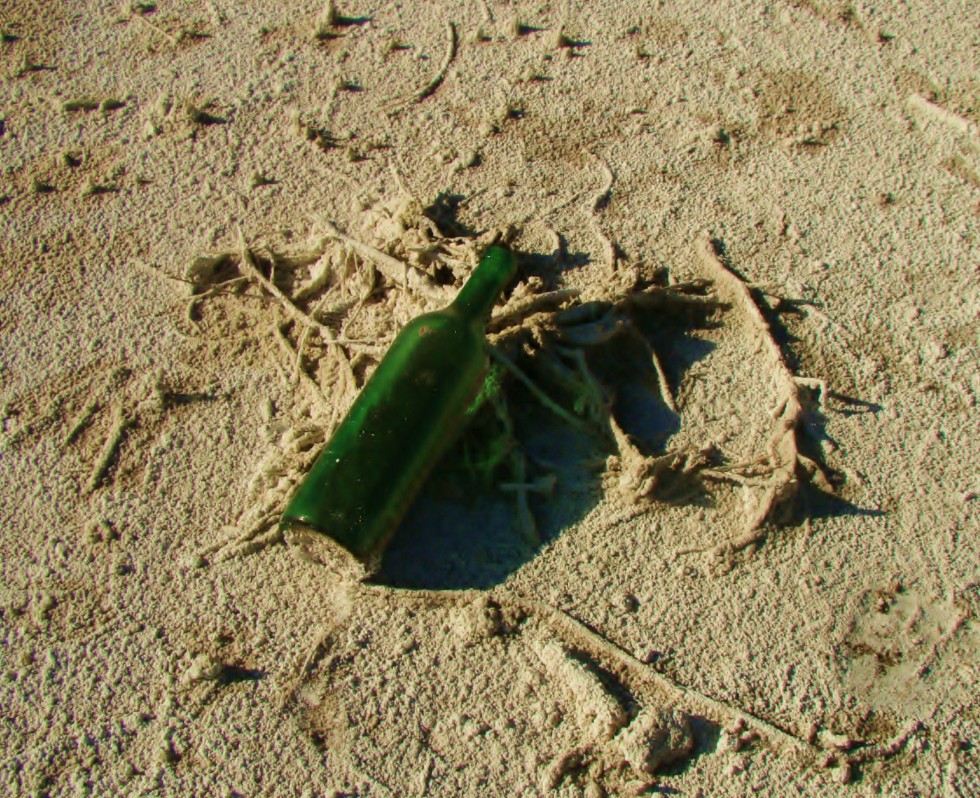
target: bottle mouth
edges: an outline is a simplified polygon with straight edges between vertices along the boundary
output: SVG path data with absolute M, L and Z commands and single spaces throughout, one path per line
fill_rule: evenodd
M 330 571 L 345 581 L 363 581 L 375 573 L 380 568 L 380 556 L 374 555 L 361 559 L 333 539 L 327 534 L 302 521 L 294 520 L 285 520 L 280 523 L 280 530 L 298 558 L 327 567 Z

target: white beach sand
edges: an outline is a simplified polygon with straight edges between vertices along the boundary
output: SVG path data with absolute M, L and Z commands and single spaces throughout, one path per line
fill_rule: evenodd
M 155 3 L 3 1 L 0 11 L 0 786 L 2 795 L 317 796 L 980 795 L 980 535 L 978 314 L 980 310 L 980 4 L 798 0 L 702 2 L 344 2 L 331 20 L 313 0 L 161 0 Z M 624 297 L 634 278 L 666 269 L 673 284 L 702 279 L 724 307 L 705 317 L 643 313 L 644 339 L 663 365 L 661 377 L 635 335 L 591 352 L 593 368 L 615 385 L 614 416 L 631 437 L 573 431 L 512 379 L 507 395 L 529 480 L 556 478 L 553 492 L 521 499 L 506 468 L 473 494 L 442 465 L 392 542 L 379 586 L 353 585 L 294 555 L 269 526 L 309 455 L 339 418 L 401 323 L 450 295 L 472 264 L 476 234 L 514 224 L 526 290 L 581 288 L 581 301 Z M 394 256 L 428 264 L 422 207 L 449 237 L 429 270 L 450 287 L 427 292 L 385 276 L 330 236 L 328 223 Z M 352 343 L 327 346 L 296 309 Z M 256 258 L 256 273 L 242 260 L 239 230 Z M 531 547 L 522 534 L 533 522 L 544 542 Z

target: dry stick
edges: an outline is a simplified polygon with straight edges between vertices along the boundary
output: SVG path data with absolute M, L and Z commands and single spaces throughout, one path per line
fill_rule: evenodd
M 450 65 L 455 57 L 457 48 L 457 35 L 455 26 L 452 22 L 447 20 L 446 24 L 447 48 L 444 58 L 435 76 L 424 86 L 413 95 L 411 99 L 415 102 L 419 102 L 434 93 L 442 83 Z
M 706 230 L 699 238 L 697 244 L 698 253 L 704 263 L 714 275 L 715 282 L 727 284 L 741 303 L 759 332 L 764 345 L 768 350 L 774 362 L 790 381 L 793 381 L 793 375 L 786 366 L 781 351 L 773 338 L 770 326 L 749 292 L 748 285 L 729 269 L 725 267 L 719 259 L 710 234 Z
M 512 361 L 495 347 L 488 346 L 487 349 L 491 357 L 517 378 L 532 394 L 544 406 L 563 420 L 581 430 L 586 432 L 590 431 L 588 426 L 579 418 L 568 411 L 548 396 Z
M 502 602 L 509 601 L 527 614 L 540 617 L 559 637 L 583 649 L 600 662 L 604 662 L 615 670 L 623 671 L 667 694 L 677 703 L 700 705 L 701 711 L 720 720 L 735 719 L 758 729 L 776 745 L 786 747 L 812 758 L 821 752 L 817 747 L 742 709 L 720 701 L 676 682 L 638 659 L 630 652 L 589 627 L 566 612 L 534 599 L 527 598 L 509 588 L 502 588 L 490 594 Z
M 407 287 L 408 275 L 408 265 L 400 260 L 358 240 L 341 231 L 332 221 L 324 221 L 324 225 L 327 235 L 344 244 L 363 258 L 374 264 L 386 279 L 402 288 Z
M 535 295 L 508 305 L 501 309 L 500 313 L 489 320 L 486 328 L 488 333 L 498 332 L 520 323 L 529 316 L 553 306 L 559 306 L 581 295 L 581 289 L 572 289 L 563 289 Z
M 346 365 L 346 373 L 353 381 L 353 373 L 346 355 L 340 344 L 355 346 L 358 342 L 347 339 L 338 339 L 331 328 L 318 322 L 300 309 L 276 286 L 261 274 L 247 245 L 242 231 L 239 226 L 238 231 L 240 239 L 242 254 L 240 267 L 247 277 L 254 281 L 274 297 L 278 299 L 287 312 L 292 318 L 305 326 L 316 328 L 319 333 L 326 343 L 333 348 L 342 365 Z
M 679 412 L 670 389 L 666 374 L 661 361 L 655 349 L 646 339 L 643 335 L 638 334 L 634 337 L 638 339 L 646 350 L 657 375 L 659 391 L 662 399 L 669 409 L 676 414 Z
M 305 327 L 300 333 L 297 343 L 296 348 L 292 374 L 292 384 L 295 385 L 299 383 L 303 376 L 308 376 L 302 365 L 302 358 L 311 328 Z
M 455 57 L 457 48 L 457 35 L 455 26 L 450 20 L 446 22 L 447 41 L 447 50 L 442 62 L 436 74 L 428 83 L 405 99 L 396 100 L 393 107 L 388 112 L 388 116 L 393 116 L 399 113 L 404 107 L 413 102 L 420 102 L 435 92 L 442 83 L 450 65 Z
M 589 401 L 588 406 L 592 406 L 589 415 L 600 430 L 608 430 L 608 425 L 612 418 L 605 392 L 600 382 L 591 369 L 588 364 L 585 352 L 578 348 L 565 349 L 560 347 L 557 351 L 572 361 L 581 379 L 579 393 L 584 395 Z
M 906 104 L 908 108 L 931 120 L 940 124 L 956 134 L 976 136 L 980 134 L 976 125 L 967 119 L 952 112 L 942 106 L 932 102 L 920 94 L 914 93 L 908 97 Z
M 789 747 L 807 756 L 817 756 L 820 752 L 819 748 L 742 709 L 718 700 L 676 682 L 638 659 L 630 652 L 569 614 L 544 602 L 528 598 L 508 587 L 502 587 L 487 593 L 476 590 L 442 591 L 413 591 L 409 593 L 381 585 L 357 585 L 363 595 L 430 607 L 458 607 L 474 601 L 490 599 L 513 606 L 529 617 L 538 617 L 551 627 L 553 632 L 572 647 L 579 647 L 614 671 L 624 672 L 668 694 L 675 702 L 700 705 L 702 711 L 721 720 L 734 719 L 757 728 L 775 744 Z M 645 513 L 644 509 L 630 508 L 609 525 L 617 526 Z
M 76 417 L 69 431 L 65 436 L 62 442 L 62 446 L 66 446 L 74 442 L 81 433 L 88 425 L 99 406 L 98 399 L 91 399 Z
M 130 19 L 135 19 L 152 30 L 168 39 L 172 45 L 176 46 L 180 43 L 177 38 L 139 14 L 134 14 Z
M 601 190 L 597 193 L 593 199 L 590 211 L 594 214 L 598 213 L 608 202 L 610 197 L 612 188 L 615 182 L 615 176 L 608 163 L 605 159 L 597 155 L 595 156 L 600 163 L 606 179 Z
M 363 258 L 371 263 L 391 282 L 405 289 L 415 290 L 427 297 L 442 302 L 447 301 L 448 294 L 428 276 L 410 267 L 402 261 L 354 238 L 343 232 L 333 222 L 325 221 L 324 225 L 327 235 L 343 243 Z
M 246 243 L 243 232 L 239 226 L 238 230 L 241 249 L 241 260 L 240 267 L 246 277 L 254 282 L 279 301 L 290 317 L 302 325 L 316 328 L 323 334 L 328 343 L 333 343 L 333 330 L 313 319 L 293 303 L 291 299 L 259 271 L 251 252 Z
M 896 755 L 906 746 L 910 739 L 925 728 L 924 724 L 918 720 L 909 720 L 901 731 L 889 740 L 861 750 L 855 754 L 843 758 L 849 765 L 856 765 L 879 759 L 887 759 Z
M 704 476 L 715 480 L 732 482 L 741 486 L 758 487 L 766 487 L 771 484 L 771 480 L 762 478 L 745 476 L 733 470 L 709 469 L 702 469 L 699 473 Z M 679 553 L 691 553 L 685 550 Z
M 266 531 L 278 520 L 278 513 L 264 513 L 242 533 L 233 539 L 220 541 L 210 545 L 200 550 L 199 555 L 206 558 L 217 552 L 222 552 L 216 561 L 224 561 L 240 554 L 253 553 L 249 551 L 238 551 L 243 547 L 259 538 Z M 277 541 L 270 540 L 264 544 L 262 548 Z M 279 533 L 278 527 L 272 532 Z
M 220 562 L 257 553 L 269 547 L 284 542 L 284 536 L 277 524 L 278 514 L 255 524 L 248 532 L 224 546 L 216 558 L 216 562 Z
M 127 414 L 121 405 L 117 405 L 113 410 L 112 425 L 103 445 L 99 458 L 93 468 L 88 481 L 88 492 L 94 492 L 99 486 L 114 459 L 127 429 L 134 423 L 135 419 Z
M 610 275 L 616 271 L 617 262 L 615 245 L 612 241 L 602 230 L 596 218 L 597 214 L 608 201 L 615 180 L 615 176 L 608 164 L 603 158 L 596 156 L 604 171 L 605 179 L 602 189 L 594 196 L 590 205 L 591 224 L 594 233 L 602 242 Z
M 311 393 L 314 401 L 321 411 L 328 409 L 330 404 L 317 382 L 303 369 L 299 367 L 298 371 L 287 377 L 287 381 L 297 377 Z M 299 353 L 293 349 L 279 325 L 274 325 L 274 330 L 277 340 L 285 353 L 288 362 L 297 362 Z
M 733 719 L 758 729 L 776 745 L 787 747 L 808 757 L 815 757 L 821 753 L 819 748 L 742 709 L 718 700 L 676 682 L 638 659 L 630 652 L 569 614 L 546 603 L 527 598 L 510 587 L 501 587 L 489 592 L 473 590 L 430 591 L 426 590 L 407 592 L 381 585 L 357 585 L 356 589 L 362 596 L 432 607 L 459 607 L 478 600 L 493 600 L 513 606 L 529 617 L 538 617 L 551 627 L 554 633 L 571 647 L 578 647 L 614 671 L 624 672 L 668 695 L 679 704 L 700 705 L 701 711 L 722 721 Z M 630 508 L 608 526 L 615 527 L 645 513 L 644 509 Z
M 657 457 L 646 457 L 638 448 L 623 429 L 614 416 L 610 414 L 609 423 L 620 459 L 620 486 L 621 492 L 625 488 L 635 501 L 650 498 L 665 467 L 669 469 L 677 456 L 673 451 Z
M 199 294 L 193 294 L 187 298 L 185 308 L 185 316 L 188 321 L 196 325 L 197 323 L 193 316 L 194 309 L 199 302 L 211 296 L 219 295 L 225 291 L 221 290 L 241 282 L 247 282 L 249 278 L 242 275 L 242 277 L 233 278 L 210 286 L 204 291 Z M 194 283 L 190 283 L 193 291 Z
M 550 234 L 552 240 L 553 250 L 556 260 L 560 262 L 563 258 L 564 252 L 563 254 L 562 239 L 558 232 L 549 225 L 545 224 L 544 227 L 546 231 Z
M 268 354 L 273 366 L 282 379 L 288 389 L 292 389 L 293 385 L 291 377 L 287 372 L 280 361 L 280 358 L 276 357 L 270 352 Z M 279 325 L 274 323 L 272 326 L 273 329 L 277 329 Z
M 719 259 L 710 235 L 706 230 L 697 241 L 697 250 L 706 267 L 713 273 L 716 283 L 727 285 L 743 306 L 760 337 L 763 345 L 768 351 L 780 385 L 781 394 L 775 414 L 776 423 L 770 446 L 769 459 L 772 475 L 758 510 L 748 523 L 745 533 L 734 540 L 719 544 L 711 549 L 715 555 L 744 548 L 757 542 L 763 537 L 762 528 L 778 501 L 797 479 L 797 467 L 799 455 L 795 432 L 803 413 L 796 379 L 786 364 L 782 353 L 772 334 L 770 327 L 744 281 L 723 265 Z
M 617 268 L 616 247 L 612 241 L 602 230 L 594 216 L 591 220 L 591 225 L 595 236 L 599 239 L 602 244 L 609 273 L 614 274 Z
M 165 272 L 159 268 L 155 268 L 148 264 L 139 260 L 132 262 L 137 268 L 146 273 L 161 279 L 185 285 L 194 286 L 193 281 L 183 278 L 173 276 Z
M 532 546 L 540 546 L 541 538 L 533 515 L 528 502 L 526 480 L 526 462 L 524 454 L 515 447 L 511 452 L 510 458 L 513 469 L 516 484 L 514 488 L 517 501 L 519 522 L 526 542 Z M 504 427 L 504 431 L 507 436 L 512 436 L 513 432 L 512 420 L 506 403 L 499 394 L 494 394 L 491 399 L 496 415 Z
M 299 287 L 293 294 L 294 300 L 306 299 L 318 293 L 327 286 L 335 276 L 331 257 L 325 249 L 312 265 L 310 279 Z M 314 318 L 318 317 L 328 296 L 332 289 L 328 287 L 326 292 L 319 301 L 311 314 Z M 347 273 L 346 261 L 349 251 L 345 249 L 344 254 L 345 261 L 344 266 L 344 274 L 334 281 L 337 288 Z
M 222 561 L 234 557 L 247 555 L 261 550 L 272 544 L 281 542 L 282 538 L 276 525 L 279 515 L 277 508 L 278 500 L 269 501 L 267 498 L 262 504 L 243 513 L 237 529 L 244 527 L 243 531 L 231 538 L 214 543 L 199 551 L 200 556 L 207 558 L 216 552 L 223 551 L 216 561 Z M 319 436 L 311 424 L 307 429 L 304 437 L 299 438 L 292 444 L 301 446 L 305 440 L 319 440 Z M 255 482 L 261 475 L 257 473 L 251 478 L 248 490 L 250 493 Z M 266 468 L 269 457 L 259 465 L 260 472 Z M 278 366 L 278 360 L 273 360 Z
M 774 744 L 791 749 L 807 757 L 815 757 L 821 753 L 819 748 L 738 707 L 723 702 L 680 684 L 638 659 L 630 652 L 569 614 L 546 603 L 527 598 L 511 588 L 503 587 L 487 593 L 474 590 L 450 591 L 413 591 L 409 593 L 378 585 L 360 586 L 363 595 L 396 600 L 400 603 L 418 603 L 427 607 L 458 607 L 473 601 L 491 599 L 516 608 L 527 616 L 540 618 L 562 640 L 572 648 L 578 647 L 615 672 L 625 673 L 667 695 L 678 704 L 698 706 L 702 712 L 723 722 L 737 720 L 757 729 Z M 613 527 L 643 514 L 643 510 L 630 509 L 614 522 Z
M 247 245 L 242 231 L 239 226 L 238 230 L 241 246 L 241 261 L 240 266 L 246 277 L 257 284 L 272 296 L 280 301 L 290 318 L 304 326 L 316 329 L 324 339 L 326 343 L 337 346 L 342 343 L 346 345 L 356 346 L 364 342 L 358 340 L 338 338 L 329 326 L 317 321 L 301 309 L 280 289 L 260 272 L 250 250 Z
M 494 23 L 494 17 L 489 5 L 486 0 L 477 0 L 480 7 L 484 20 L 488 23 Z
M 711 281 L 703 280 L 696 280 L 665 286 L 656 286 L 640 291 L 634 291 L 629 294 L 628 299 L 631 304 L 645 310 L 657 310 L 669 306 L 681 306 L 696 307 L 708 310 L 726 307 L 724 303 L 710 296 L 702 296 L 692 292 L 704 290 L 711 286 Z

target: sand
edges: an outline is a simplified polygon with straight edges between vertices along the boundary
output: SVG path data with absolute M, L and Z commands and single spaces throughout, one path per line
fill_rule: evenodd
M 0 791 L 5 795 L 317 796 L 980 795 L 978 472 L 980 129 L 976 2 L 598 2 L 266 3 L 219 0 L 48 3 L 14 0 L 0 8 L 0 296 L 0 707 Z M 436 470 L 389 547 L 377 585 L 355 584 L 297 556 L 277 535 L 275 515 L 401 324 L 451 297 L 493 231 L 512 225 L 523 273 L 491 338 L 529 384 L 498 363 L 503 391 Z M 573 325 L 557 311 L 590 302 L 601 325 Z

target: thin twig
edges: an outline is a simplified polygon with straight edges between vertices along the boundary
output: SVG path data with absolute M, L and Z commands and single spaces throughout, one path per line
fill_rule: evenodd
M 146 26 L 151 30 L 168 39 L 172 45 L 176 46 L 180 43 L 177 38 L 139 14 L 134 14 L 130 17 L 137 20 L 142 24 Z
M 92 399 L 86 405 L 75 419 L 71 427 L 61 443 L 64 447 L 74 442 L 81 433 L 88 425 L 99 406 L 98 400 Z
M 564 357 L 572 361 L 580 379 L 575 393 L 586 401 L 585 405 L 588 409 L 588 414 L 598 429 L 608 433 L 611 416 L 611 404 L 604 388 L 589 366 L 585 352 L 581 349 L 559 347 L 556 351 Z
M 714 554 L 718 556 L 755 544 L 764 537 L 763 526 L 796 496 L 800 485 L 808 477 L 799 473 L 800 456 L 797 435 L 803 416 L 803 408 L 799 393 L 798 380 L 789 368 L 768 323 L 745 282 L 721 262 L 710 234 L 705 231 L 697 242 L 698 252 L 707 268 L 712 272 L 717 284 L 727 286 L 746 312 L 772 362 L 777 384 L 777 406 L 773 414 L 775 420 L 768 451 L 769 482 L 762 490 L 758 508 L 748 520 L 745 533 L 736 539 L 722 543 L 714 548 Z
M 419 102 L 434 93 L 442 83 L 450 65 L 455 57 L 457 48 L 457 35 L 455 26 L 452 21 L 446 21 L 447 46 L 445 55 L 435 76 L 424 86 L 413 95 L 412 100 Z
M 954 134 L 978 137 L 980 133 L 978 126 L 967 119 L 950 111 L 944 107 L 932 102 L 920 94 L 914 92 L 906 100 L 907 107 L 922 116 L 943 126 Z
M 665 693 L 678 703 L 684 705 L 700 705 L 701 711 L 722 721 L 734 719 L 756 728 L 774 744 L 791 749 L 808 757 L 814 757 L 820 753 L 818 748 L 762 719 L 744 710 L 713 698 L 676 682 L 635 657 L 632 653 L 607 638 L 568 613 L 537 600 L 524 597 L 510 588 L 502 588 L 491 594 L 498 600 L 515 604 L 527 614 L 541 618 L 559 637 L 582 649 L 599 661 L 611 666 L 614 671 L 625 672 Z
M 263 514 L 258 518 L 240 534 L 230 540 L 223 540 L 203 548 L 199 553 L 201 557 L 207 558 L 216 553 L 221 552 L 216 561 L 224 561 L 235 555 L 225 553 L 230 549 L 237 550 L 256 539 L 272 527 L 278 520 L 279 514 L 276 512 L 268 513 Z
M 292 375 L 294 385 L 297 384 L 306 373 L 302 366 L 302 360 L 304 351 L 309 335 L 311 327 L 305 327 L 301 330 L 297 342 Z
M 703 469 L 699 473 L 705 477 L 721 481 L 731 482 L 740 486 L 755 487 L 768 487 L 772 481 L 768 478 L 746 476 L 734 470 L 714 469 Z
M 669 409 L 676 414 L 679 412 L 673 397 L 664 368 L 655 348 L 649 343 L 643 335 L 638 334 L 634 337 L 639 340 L 648 353 L 651 362 L 657 375 L 658 385 L 659 391 L 662 399 Z
M 524 454 L 516 447 L 510 451 L 510 459 L 515 481 L 513 491 L 516 495 L 518 510 L 518 520 L 526 542 L 533 547 L 541 545 L 541 538 L 533 515 L 528 502 L 526 479 L 526 460 Z M 513 423 L 506 403 L 500 394 L 494 394 L 490 400 L 497 416 L 504 428 L 504 436 L 513 437 Z
M 434 93 L 443 82 L 450 65 L 455 57 L 457 48 L 457 34 L 455 26 L 451 21 L 446 21 L 447 45 L 446 52 L 435 76 L 422 87 L 406 98 L 396 100 L 388 115 L 393 116 L 397 114 L 412 102 L 420 102 Z
M 327 235 L 343 243 L 363 258 L 373 264 L 387 280 L 402 288 L 415 290 L 428 298 L 444 302 L 448 300 L 448 295 L 444 288 L 438 285 L 427 275 L 422 273 L 396 258 L 350 236 L 342 231 L 332 222 L 326 220 L 323 224 Z
M 194 281 L 183 278 L 176 277 L 166 273 L 161 268 L 156 268 L 140 260 L 136 260 L 132 262 L 137 268 L 146 273 L 161 279 L 184 285 L 194 286 Z
M 710 234 L 706 231 L 698 238 L 697 249 L 703 263 L 709 268 L 718 284 L 727 284 L 739 300 L 760 334 L 760 338 L 774 362 L 791 382 L 792 374 L 787 367 L 782 353 L 772 334 L 771 328 L 749 291 L 748 285 L 720 261 Z
M 528 317 L 536 313 L 552 307 L 558 307 L 575 298 L 581 294 L 581 289 L 562 289 L 534 295 L 503 307 L 500 312 L 489 320 L 486 328 L 488 333 L 497 332 L 519 323 Z
M 126 413 L 122 405 L 117 405 L 113 410 L 112 422 L 98 459 L 93 468 L 88 481 L 88 492 L 94 492 L 99 486 L 115 458 L 119 447 L 127 430 L 135 421 L 133 417 Z
M 241 250 L 241 261 L 239 265 L 245 276 L 257 284 L 280 302 L 290 317 L 304 326 L 314 327 L 321 331 L 328 342 L 332 342 L 334 334 L 330 328 L 316 321 L 294 304 L 292 300 L 273 283 L 261 273 L 247 244 L 241 226 L 238 230 Z
M 602 167 L 605 178 L 602 188 L 592 199 L 589 208 L 591 216 L 591 225 L 596 236 L 602 242 L 609 274 L 615 273 L 617 266 L 617 254 L 615 244 L 603 231 L 596 218 L 598 214 L 608 203 L 613 185 L 615 181 L 615 176 L 607 162 L 599 156 L 595 156 Z
M 607 161 L 599 155 L 595 156 L 600 163 L 605 176 L 605 180 L 601 189 L 595 196 L 592 201 L 591 210 L 594 215 L 605 207 L 608 203 L 611 195 L 611 191 L 616 179 L 614 174 Z
M 404 289 L 407 285 L 408 264 L 394 257 L 356 239 L 343 232 L 332 221 L 324 221 L 323 225 L 328 235 L 344 244 L 364 259 L 374 264 L 387 280 Z
M 584 421 L 568 411 L 548 396 L 514 363 L 504 354 L 493 346 L 487 347 L 491 357 L 517 378 L 532 394 L 546 408 L 563 420 L 581 430 L 588 432 L 589 428 Z
M 259 552 L 270 546 L 284 542 L 283 533 L 276 524 L 278 517 L 277 515 L 261 526 L 256 525 L 256 532 L 245 539 L 240 538 L 222 549 L 215 558 L 215 562 L 221 562 L 240 557 L 244 557 Z
M 323 408 L 328 406 L 327 400 L 319 386 L 299 364 L 299 352 L 293 349 L 279 325 L 274 325 L 274 330 L 277 340 L 284 351 L 288 360 L 296 365 L 290 379 L 296 379 L 304 384 L 313 395 L 314 400 Z M 309 328 L 304 328 L 303 334 L 307 333 Z
M 243 232 L 239 226 L 238 230 L 241 244 L 241 261 L 239 265 L 245 276 L 255 282 L 268 293 L 279 301 L 290 317 L 305 327 L 315 328 L 319 333 L 326 343 L 341 351 L 340 344 L 359 348 L 365 342 L 355 339 L 339 338 L 329 326 L 318 321 L 302 310 L 280 289 L 260 272 L 246 243 Z
M 591 223 L 595 236 L 599 239 L 603 246 L 604 253 L 608 271 L 611 276 L 617 271 L 617 257 L 616 248 L 611 238 L 604 233 L 597 220 L 593 216 Z
M 242 276 L 211 285 L 205 290 L 200 293 L 193 293 L 185 301 L 185 316 L 187 320 L 197 326 L 197 322 L 193 317 L 195 308 L 203 300 L 210 297 L 227 293 L 227 289 L 234 285 L 244 282 L 248 282 L 249 277 Z M 194 285 L 192 282 L 192 292 L 194 289 Z

